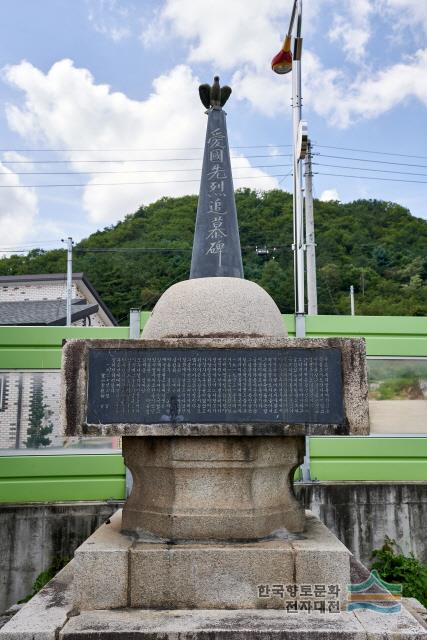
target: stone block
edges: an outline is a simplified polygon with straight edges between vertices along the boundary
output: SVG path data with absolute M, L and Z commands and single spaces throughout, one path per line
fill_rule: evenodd
M 73 590 L 75 607 L 79 609 L 96 609 L 126 607 L 128 600 L 128 552 L 133 540 L 121 534 L 121 510 L 119 510 L 104 524 L 93 533 L 75 552 Z
M 283 318 L 276 304 L 266 291 L 254 282 L 231 277 L 211 277 L 194 279 L 180 282 L 168 288 L 156 304 L 154 309 L 144 328 L 142 335 L 143 339 L 158 339 L 174 337 L 227 337 L 231 335 L 238 337 L 247 336 L 286 336 L 286 330 Z
M 61 420 L 67 436 L 84 435 L 115 435 L 148 437 L 155 436 L 198 436 L 237 436 L 360 435 L 369 435 L 368 385 L 367 380 L 365 342 L 363 338 L 294 338 L 263 336 L 249 337 L 237 337 L 228 333 L 228 337 L 176 338 L 170 337 L 159 340 L 72 340 L 66 343 L 63 349 L 62 378 Z M 275 422 L 250 421 L 246 422 L 165 422 L 159 423 L 115 422 L 109 423 L 87 422 L 87 409 L 88 362 L 90 350 L 95 349 L 163 349 L 253 349 L 337 349 L 341 351 L 344 421 L 339 423 Z
M 342 601 L 346 596 L 346 588 L 350 581 L 350 553 L 314 516 L 308 514 L 306 531 L 301 535 L 293 535 L 283 531 L 276 532 L 269 540 L 247 543 L 208 543 L 202 544 L 180 543 L 171 545 L 143 542 L 135 543 L 130 551 L 130 606 L 142 608 L 184 608 L 207 609 L 283 608 L 286 595 L 274 594 L 272 585 L 304 584 L 309 585 L 339 585 Z M 271 588 L 269 597 L 259 597 L 258 585 L 267 585 Z
M 74 603 L 79 610 L 120 608 L 128 606 L 142 608 L 237 608 L 282 608 L 287 594 L 273 593 L 272 585 L 306 584 L 339 585 L 344 598 L 350 578 L 350 554 L 327 528 L 308 512 L 305 534 L 291 534 L 284 530 L 279 530 L 265 540 L 249 542 L 213 542 L 197 543 L 184 541 L 172 544 L 153 537 L 138 541 L 121 533 L 121 511 L 119 511 L 77 550 L 75 558 Z M 270 585 L 269 598 L 259 597 L 258 585 Z
M 295 556 L 295 583 L 300 584 L 314 584 L 339 585 L 340 590 L 339 594 L 341 602 L 346 601 L 347 586 L 350 582 L 350 552 L 323 523 L 310 512 L 306 512 L 306 526 L 303 539 L 296 539 L 292 541 L 292 546 Z
M 287 584 L 293 583 L 294 560 L 289 541 L 276 541 L 241 545 L 237 544 L 229 545 L 177 545 L 173 546 L 138 544 L 133 547 L 130 553 L 130 607 L 149 608 L 240 609 L 261 607 L 278 608 L 283 607 L 284 599 L 277 595 L 264 600 L 259 598 L 257 585 L 274 583 Z
M 157 437 L 147 438 L 123 437 L 123 455 L 134 480 L 132 491 L 124 507 L 122 529 L 127 532 L 147 532 L 173 541 L 186 540 L 252 540 L 264 537 L 281 528 L 294 532 L 304 531 L 304 507 L 297 501 L 292 490 L 292 479 L 295 468 L 303 461 L 304 441 L 301 437 L 221 437 L 189 438 Z
M 86 612 L 69 620 L 59 635 L 60 640 L 97 640 L 117 638 L 117 640 L 187 640 L 366 640 L 367 636 L 366 631 L 351 613 L 331 614 L 300 613 L 295 615 L 288 614 L 283 611 L 264 610 L 252 611 L 201 610 L 161 611 L 128 610 L 128 611 L 108 611 Z

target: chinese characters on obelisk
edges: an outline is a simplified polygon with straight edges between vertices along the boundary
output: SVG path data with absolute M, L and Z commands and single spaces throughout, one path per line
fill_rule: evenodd
M 231 167 L 226 125 L 226 115 L 221 106 L 219 99 L 215 101 L 212 97 L 208 99 L 209 108 L 207 112 L 208 120 L 201 181 L 194 240 L 190 278 L 194 278 L 218 276 L 243 278 L 243 270 Z

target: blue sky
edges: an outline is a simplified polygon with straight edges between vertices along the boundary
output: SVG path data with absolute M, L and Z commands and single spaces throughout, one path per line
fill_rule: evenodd
M 59 245 L 61 237 L 71 235 L 77 240 L 162 196 L 197 192 L 206 119 L 196 91 L 199 82 L 210 82 L 215 72 L 234 89 L 227 107 L 229 135 L 233 148 L 235 186 L 291 189 L 289 147 L 291 136 L 290 77 L 272 74 L 270 60 L 278 50 L 288 23 L 291 0 L 38 0 L 2 0 L 0 7 L 0 132 L 1 138 L 0 189 L 0 249 Z M 315 196 L 349 201 L 359 198 L 377 198 L 399 202 L 417 216 L 426 218 L 427 172 L 427 3 L 423 0 L 304 0 L 303 111 L 314 146 Z M 82 185 L 78 186 L 34 187 L 41 184 Z M 326 174 L 357 174 L 358 179 Z

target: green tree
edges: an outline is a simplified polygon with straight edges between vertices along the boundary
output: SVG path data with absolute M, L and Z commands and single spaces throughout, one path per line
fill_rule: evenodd
M 287 279 L 283 269 L 277 260 L 268 260 L 264 265 L 259 283 L 275 300 L 279 307 L 284 308 L 292 304 L 292 300 L 293 292 L 291 287 L 290 290 L 286 290 L 286 283 Z
M 25 444 L 27 448 L 34 448 L 36 449 L 50 445 L 52 441 L 47 437 L 53 430 L 53 424 L 49 421 L 46 425 L 46 420 L 52 412 L 46 411 L 46 406 L 43 401 L 43 381 L 41 375 L 34 376 L 33 384 L 33 388 L 30 407 L 30 425 L 27 431 L 28 438 Z
M 409 211 L 397 204 L 378 200 L 358 200 L 347 203 L 314 201 L 316 233 L 319 312 L 325 314 L 349 314 L 349 285 L 355 286 L 356 313 L 367 315 L 425 315 L 427 311 L 427 221 L 411 215 Z M 96 232 L 76 245 L 74 253 L 74 270 L 85 272 L 120 323 L 127 324 L 130 307 L 152 308 L 160 295 L 173 283 L 188 278 L 198 197 L 192 195 L 175 198 L 164 197 L 153 203 L 139 207 L 134 214 L 127 215 L 119 222 Z M 245 276 L 267 289 L 283 313 L 292 313 L 294 309 L 293 290 L 293 254 L 292 195 L 280 190 L 261 192 L 242 189 L 235 191 Z M 23 256 L 15 255 L 0 259 L 0 275 L 66 272 L 66 251 L 59 249 L 48 251 L 37 249 Z M 268 246 L 270 253 L 263 257 L 256 253 L 255 246 Z M 112 253 L 93 250 L 117 248 L 124 250 Z

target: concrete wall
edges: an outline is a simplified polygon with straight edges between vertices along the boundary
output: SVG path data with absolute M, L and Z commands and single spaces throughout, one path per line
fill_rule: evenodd
M 104 502 L 82 503 L 72 503 L 54 504 L 0 505 L 0 613 L 9 606 L 30 593 L 33 582 L 40 573 L 48 568 L 56 557 L 71 558 L 76 548 L 119 507 L 119 502 L 109 503 Z
M 322 520 L 352 552 L 363 564 L 370 565 L 372 550 L 383 545 L 385 534 L 396 541 L 404 554 L 412 553 L 427 565 L 427 482 L 325 482 L 318 483 L 298 483 L 296 491 L 298 498 Z
M 372 549 L 381 547 L 385 534 L 396 540 L 405 554 L 411 551 L 427 565 L 427 482 L 323 482 L 319 483 L 299 483 L 295 489 L 300 500 L 317 515 L 362 562 L 369 565 Z M 117 502 L 95 502 L 6 505 L 0 505 L 0 612 L 29 593 L 36 576 L 47 568 L 55 557 L 71 557 L 75 549 L 123 503 Z

